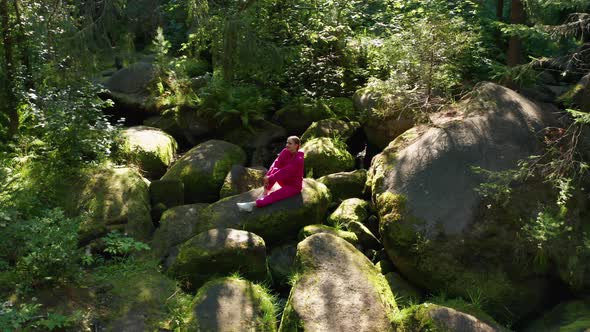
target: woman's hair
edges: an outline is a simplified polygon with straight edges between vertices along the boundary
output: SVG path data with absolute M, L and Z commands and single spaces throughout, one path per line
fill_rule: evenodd
M 299 137 L 297 136 L 290 136 L 286 139 L 288 140 L 292 140 L 295 144 L 300 145 L 301 145 L 301 142 Z

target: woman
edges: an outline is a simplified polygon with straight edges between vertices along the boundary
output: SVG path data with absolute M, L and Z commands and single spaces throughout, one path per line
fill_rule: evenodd
M 299 150 L 301 145 L 299 137 L 295 136 L 290 136 L 287 140 L 286 146 L 275 160 L 266 174 L 264 178 L 264 192 L 263 196 L 255 201 L 242 203 L 237 203 L 238 207 L 241 211 L 251 212 L 254 207 L 263 207 L 276 202 L 296 195 L 300 193 L 302 189 L 302 185 L 304 168 L 304 153 Z M 279 190 L 271 191 L 276 182 L 280 186 Z

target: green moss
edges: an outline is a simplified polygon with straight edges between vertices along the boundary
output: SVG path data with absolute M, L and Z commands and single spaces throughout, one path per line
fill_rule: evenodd
M 300 241 L 312 235 L 320 233 L 328 233 L 339 237 L 345 240 L 355 246 L 359 244 L 359 241 L 357 235 L 351 232 L 340 230 L 330 226 L 324 225 L 308 225 L 301 230 L 299 234 L 299 239 Z
M 578 332 L 581 331 L 585 331 L 590 328 L 590 300 L 584 301 L 574 301 L 560 304 L 547 313 L 541 318 L 533 322 L 523 331 L 529 332 L 540 331 Z
M 363 169 L 350 172 L 342 172 L 326 175 L 316 180 L 326 185 L 330 191 L 336 203 L 349 198 L 362 197 L 366 181 L 367 181 L 367 171 Z
M 323 137 L 321 138 L 314 138 L 305 143 L 302 148 L 305 152 L 305 167 L 308 174 L 312 173 L 314 178 L 318 178 L 325 175 L 338 172 L 351 170 L 354 166 L 354 158 L 346 149 L 346 145 L 342 142 L 332 139 Z
M 328 223 L 335 226 L 342 226 L 344 227 L 351 222 L 357 222 L 362 223 L 368 218 L 369 214 L 368 210 L 369 206 L 368 202 L 361 199 L 355 198 L 349 198 L 351 199 L 344 200 L 331 215 L 327 219 Z

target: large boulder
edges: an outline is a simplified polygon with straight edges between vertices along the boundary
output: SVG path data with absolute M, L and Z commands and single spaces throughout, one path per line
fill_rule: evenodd
M 139 167 L 145 173 L 148 178 L 159 178 L 164 174 L 167 168 L 172 162 L 177 148 L 177 144 L 175 139 L 160 129 L 144 126 L 137 126 L 124 129 L 122 132 L 123 141 L 121 145 L 121 153 L 123 158 Z
M 585 301 L 580 300 L 563 303 L 558 305 L 545 314 L 540 318 L 535 320 L 526 327 L 523 331 L 528 332 L 544 331 L 547 332 L 573 332 L 586 331 L 590 330 L 590 299 Z
M 241 165 L 245 163 L 246 157 L 245 152 L 238 146 L 227 142 L 216 140 L 209 140 L 198 145 L 190 150 L 174 163 L 162 178 L 162 180 L 179 179 L 184 183 L 185 193 L 185 203 L 204 202 L 215 202 L 219 197 L 219 192 L 227 174 L 231 169 L 233 165 Z
M 213 132 L 215 125 L 215 121 L 202 115 L 194 109 L 187 107 L 181 107 L 179 111 L 173 112 L 168 112 L 164 114 L 150 117 L 143 121 L 144 125 L 158 128 L 173 136 L 179 143 L 190 146 L 195 146 L 201 138 Z
M 215 276 L 227 275 L 238 271 L 248 279 L 262 281 L 267 277 L 266 258 L 266 249 L 264 240 L 256 234 L 244 231 L 226 228 L 221 228 L 210 230 L 196 235 L 181 245 L 169 268 L 169 273 L 180 280 L 189 282 L 191 288 L 197 289 L 205 282 Z
M 154 229 L 150 213 L 150 198 L 147 184 L 142 176 L 136 171 L 130 168 L 115 167 L 99 169 L 88 177 L 78 198 L 78 211 L 87 211 L 80 225 L 80 238 L 82 243 L 88 242 L 104 235 L 112 230 L 119 230 L 141 241 L 148 241 Z
M 255 200 L 263 194 L 263 188 L 258 188 L 242 194 L 225 198 L 208 206 L 201 214 L 199 227 L 204 230 L 211 228 L 224 227 L 243 229 L 257 234 L 263 237 L 266 243 L 270 244 L 283 243 L 296 237 L 299 230 L 306 225 L 322 223 L 325 219 L 328 207 L 331 201 L 330 193 L 324 185 L 312 179 L 305 178 L 303 182 L 302 193 L 262 208 L 256 208 L 250 213 L 239 211 L 235 203 L 246 202 Z
M 561 98 L 570 102 L 579 107 L 581 111 L 586 112 L 590 112 L 590 74 L 587 74 L 575 85 L 566 93 Z
M 239 127 L 223 134 L 223 140 L 236 144 L 248 151 L 253 151 L 259 149 L 263 149 L 269 146 L 271 142 L 279 141 L 284 142 L 288 136 L 286 130 L 282 127 L 264 120 L 260 120 L 251 124 L 250 128 Z
M 297 245 L 297 262 L 299 276 L 292 289 L 282 317 L 279 331 L 393 331 L 392 322 L 398 309 L 393 295 L 385 279 L 368 259 L 348 242 L 334 235 L 323 233 L 310 236 Z
M 367 176 L 367 170 L 362 169 L 349 172 L 339 172 L 323 176 L 317 179 L 320 182 L 326 185 L 332 194 L 334 202 L 338 203 L 345 199 L 363 196 L 363 193 Z
M 359 239 L 354 233 L 329 226 L 325 225 L 308 225 L 301 230 L 299 234 L 299 239 L 302 240 L 306 238 L 315 234 L 325 233 L 337 236 L 345 240 L 353 245 L 357 247 L 359 243 Z
M 297 100 L 287 105 L 275 113 L 274 119 L 286 129 L 288 134 L 298 135 L 306 130 L 312 122 L 334 117 L 335 115 L 326 104 L 321 101 L 311 101 Z
M 156 70 L 155 66 L 148 62 L 138 62 L 120 70 L 113 74 L 104 84 L 108 91 L 108 96 L 117 103 L 125 107 L 141 110 L 145 112 L 152 112 L 156 111 L 156 107 L 154 101 L 151 97 L 148 89 L 149 85 L 156 77 Z
M 493 171 L 502 171 L 516 167 L 518 161 L 540 152 L 540 144 L 535 134 L 552 122 L 551 111 L 526 99 L 513 91 L 488 82 L 476 89 L 471 100 L 462 105 L 463 112 L 451 121 L 443 122 L 432 128 L 412 130 L 392 142 L 385 151 L 373 159 L 368 182 L 379 212 L 381 237 L 388 254 L 403 275 L 425 289 L 435 292 L 443 289 L 451 294 L 467 297 L 471 294 L 483 294 L 491 313 L 503 319 L 517 319 L 538 309 L 546 297 L 547 278 L 531 272 L 519 262 L 532 260 L 529 244 L 520 237 L 524 221 L 537 213 L 541 202 L 553 201 L 546 191 L 524 186 L 514 189 L 511 201 L 503 204 L 482 199 L 475 190 L 484 179 L 470 168 L 474 166 Z
M 347 122 L 343 120 L 333 118 L 316 121 L 312 123 L 308 129 L 302 134 L 301 139 L 304 142 L 313 138 L 322 137 L 337 138 L 343 141 L 347 141 L 352 136 L 356 130 L 360 128 L 360 123 L 356 122 Z
M 235 278 L 222 278 L 208 282 L 200 288 L 192 304 L 191 314 L 185 331 L 247 332 L 253 331 L 270 332 L 276 331 L 275 311 L 271 295 L 266 292 L 262 287 L 248 281 Z
M 197 229 L 200 221 L 199 217 L 202 210 L 208 206 L 204 202 L 194 204 L 179 206 L 166 210 L 162 215 L 160 221 L 160 226 L 155 230 L 151 245 L 152 253 L 159 258 L 166 258 L 167 255 L 170 254 L 172 249 L 190 239 L 198 233 L 195 229 Z
M 346 144 L 342 141 L 330 138 L 323 137 L 321 138 L 314 138 L 304 143 L 302 147 L 305 153 L 305 169 L 308 174 L 311 172 L 314 178 L 318 178 L 328 174 L 344 171 L 351 171 L 354 167 L 354 158 L 347 150 Z
M 220 197 L 223 198 L 230 196 L 237 195 L 262 186 L 264 185 L 264 178 L 267 172 L 267 169 L 259 166 L 250 168 L 239 165 L 234 165 L 231 170 L 227 175 L 220 191 Z

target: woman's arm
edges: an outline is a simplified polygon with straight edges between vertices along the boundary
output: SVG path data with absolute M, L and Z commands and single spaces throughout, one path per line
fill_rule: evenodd
M 295 177 L 298 173 L 302 173 L 304 163 L 304 159 L 303 155 L 298 155 L 293 158 L 289 163 L 274 173 L 268 176 L 270 181 L 282 181 L 290 177 Z

